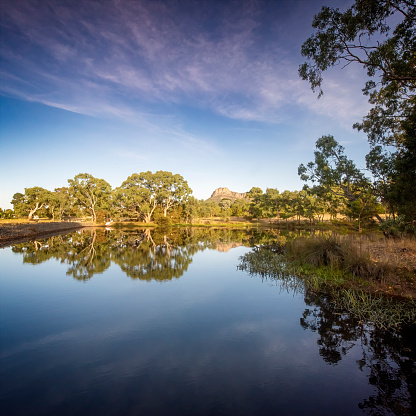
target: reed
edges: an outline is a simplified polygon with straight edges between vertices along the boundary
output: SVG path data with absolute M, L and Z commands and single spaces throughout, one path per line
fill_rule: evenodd
M 259 247 L 241 257 L 238 268 L 251 274 L 278 280 L 290 286 L 302 287 L 306 291 L 312 291 L 329 295 L 337 307 L 357 318 L 363 323 L 381 328 L 397 328 L 404 324 L 416 324 L 416 300 L 394 297 L 378 293 L 375 284 L 392 275 L 398 278 L 397 273 L 403 271 L 403 259 L 394 254 L 413 250 L 414 241 L 408 242 L 374 241 L 370 239 L 342 238 L 335 236 L 327 237 L 299 238 L 287 242 Z M 374 244 L 382 245 L 382 252 L 391 253 L 376 261 L 370 252 Z M 413 262 L 406 269 L 412 285 L 414 280 Z
M 416 303 L 414 300 L 396 299 L 386 296 L 377 295 L 360 290 L 347 289 L 335 293 L 331 296 L 336 300 L 338 306 L 357 318 L 363 323 L 370 324 L 382 329 L 397 328 L 407 324 L 412 324 L 416 322 Z

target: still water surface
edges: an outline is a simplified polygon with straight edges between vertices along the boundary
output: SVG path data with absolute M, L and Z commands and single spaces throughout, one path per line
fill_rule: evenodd
M 137 231 L 89 230 L 16 245 L 0 250 L 1 364 L 0 368 L 1 412 L 6 415 L 120 415 L 315 415 L 411 414 L 415 408 L 415 342 L 410 331 L 394 334 L 377 331 L 364 327 L 346 315 L 333 314 L 327 300 L 301 290 L 290 290 L 277 281 L 249 275 L 237 269 L 240 256 L 249 251 L 251 246 L 276 237 L 273 233 L 189 230 L 182 229 L 170 234 L 147 230 Z

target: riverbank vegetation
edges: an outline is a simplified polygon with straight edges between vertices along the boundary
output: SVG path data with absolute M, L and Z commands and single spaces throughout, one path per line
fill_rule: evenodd
M 398 327 L 403 324 L 414 324 L 416 320 L 416 241 L 412 239 L 407 241 L 388 241 L 381 239 L 358 238 L 354 236 L 340 236 L 328 235 L 305 238 L 301 237 L 290 240 L 283 238 L 272 244 L 266 244 L 241 257 L 239 268 L 252 274 L 278 280 L 292 289 L 301 289 L 329 296 L 331 300 L 340 311 L 346 311 L 366 323 L 370 323 L 380 327 Z

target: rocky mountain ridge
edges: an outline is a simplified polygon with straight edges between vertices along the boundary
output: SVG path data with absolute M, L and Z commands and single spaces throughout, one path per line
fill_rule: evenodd
M 230 191 L 227 187 L 222 187 L 215 189 L 211 196 L 208 200 L 213 200 L 220 201 L 223 199 L 229 199 L 233 201 L 237 199 L 245 199 L 247 194 L 248 193 L 242 193 Z

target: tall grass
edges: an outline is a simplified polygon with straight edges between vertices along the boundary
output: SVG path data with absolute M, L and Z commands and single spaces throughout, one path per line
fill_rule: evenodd
M 333 235 L 324 237 L 305 238 L 301 237 L 284 243 L 257 248 L 252 252 L 241 257 L 238 268 L 249 272 L 281 281 L 287 286 L 289 284 L 298 288 L 302 286 L 305 291 L 309 290 L 329 294 L 336 306 L 354 316 L 364 323 L 374 325 L 381 328 L 399 327 L 403 324 L 414 324 L 416 320 L 416 304 L 414 300 L 394 298 L 377 293 L 372 284 L 378 283 L 386 277 L 397 272 L 397 266 L 388 255 L 384 261 L 372 261 L 368 242 L 351 238 L 342 238 Z
M 341 270 L 355 277 L 380 280 L 392 269 L 391 265 L 384 263 L 377 263 L 372 261 L 369 250 L 362 246 L 359 241 L 349 238 L 343 238 L 333 235 L 327 237 L 299 238 L 292 241 L 287 244 L 286 249 L 287 259 L 301 264 L 305 264 L 317 267 L 325 266 L 332 270 Z
M 391 297 L 376 295 L 360 290 L 353 290 L 349 289 L 340 291 L 332 296 L 337 300 L 338 306 L 353 315 L 364 323 L 371 323 L 377 327 L 387 329 L 392 327 L 397 328 L 404 324 L 412 323 L 416 323 L 416 302 L 413 300 L 398 300 Z

